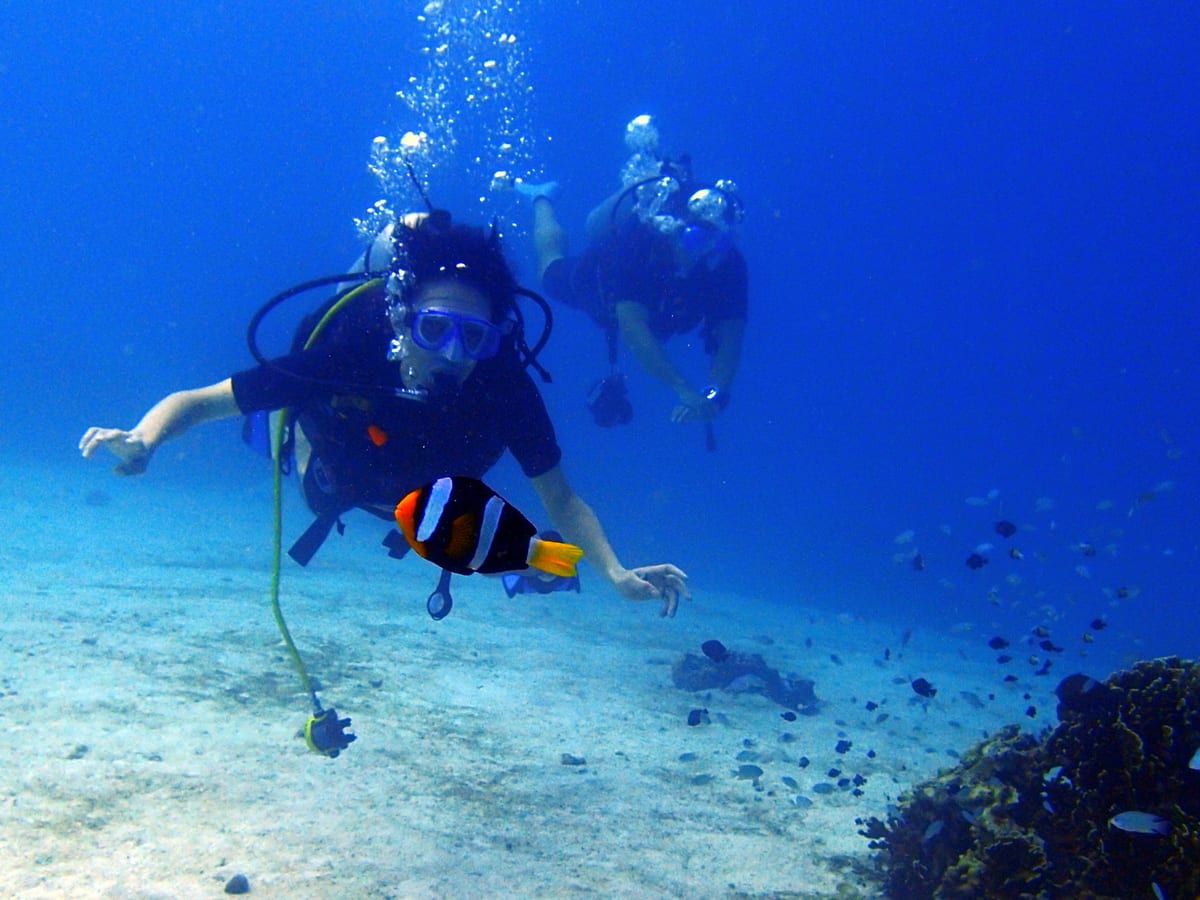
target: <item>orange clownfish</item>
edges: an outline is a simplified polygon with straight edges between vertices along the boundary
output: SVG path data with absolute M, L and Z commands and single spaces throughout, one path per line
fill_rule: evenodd
M 514 572 L 532 568 L 558 576 L 568 577 L 576 575 L 576 564 L 583 556 L 583 549 L 571 544 L 544 540 L 538 537 L 536 527 L 521 513 L 480 480 L 464 476 L 446 476 L 411 492 L 395 507 L 395 518 L 409 545 L 422 557 L 444 569 L 458 574 Z

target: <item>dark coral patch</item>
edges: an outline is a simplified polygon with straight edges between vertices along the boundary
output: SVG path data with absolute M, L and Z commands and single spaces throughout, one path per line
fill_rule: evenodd
M 1086 896 L 1091 897 L 1152 896 L 1151 878 L 1166 897 L 1200 897 L 1200 781 L 1188 763 L 1200 742 L 1200 720 L 1193 701 L 1200 693 L 1200 664 L 1172 657 L 1140 663 L 1101 682 L 1080 674 L 1065 677 L 1057 689 L 1060 724 L 1042 742 L 1012 725 L 966 752 L 958 765 L 904 794 L 894 816 L 861 820 L 861 832 L 880 853 L 884 893 L 896 897 Z M 1151 835 L 1126 832 L 1103 825 L 1136 800 L 1136 809 L 1169 821 L 1169 833 Z

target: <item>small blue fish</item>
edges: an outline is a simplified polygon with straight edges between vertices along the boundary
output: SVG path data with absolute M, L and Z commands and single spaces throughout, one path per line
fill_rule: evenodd
M 756 780 L 764 774 L 764 770 L 757 765 L 749 764 L 743 764 L 733 771 L 734 778 L 744 780 Z
M 1170 824 L 1168 820 L 1151 813 L 1140 811 L 1124 811 L 1110 818 L 1109 825 L 1123 831 L 1133 833 L 1167 835 L 1170 831 Z
M 1189 768 L 1193 770 L 1200 770 L 1200 748 L 1198 748 L 1189 761 Z

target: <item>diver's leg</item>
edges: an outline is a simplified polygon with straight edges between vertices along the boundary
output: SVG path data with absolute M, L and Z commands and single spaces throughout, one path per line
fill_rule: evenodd
M 533 237 L 538 263 L 538 274 L 540 279 L 544 275 L 547 268 L 554 262 L 564 257 L 566 246 L 566 233 L 558 220 L 551 201 L 545 196 L 538 196 L 533 200 L 534 222 Z

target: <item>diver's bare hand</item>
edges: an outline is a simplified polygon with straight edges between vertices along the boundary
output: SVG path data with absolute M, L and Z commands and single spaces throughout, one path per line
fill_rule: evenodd
M 91 458 L 99 448 L 104 447 L 117 457 L 120 463 L 113 470 L 119 475 L 138 475 L 145 472 L 153 452 L 137 433 L 111 428 L 90 427 L 85 433 L 78 444 L 83 458 Z
M 703 422 L 709 422 L 716 418 L 722 409 L 719 405 L 694 389 L 685 387 L 678 390 L 679 402 L 673 409 L 669 420 L 674 423 Z
M 687 575 L 681 570 L 670 563 L 634 568 L 626 571 L 614 581 L 614 585 L 620 593 L 628 599 L 639 601 L 661 600 L 663 604 L 661 615 L 665 617 L 674 617 L 680 599 L 692 599 L 686 585 Z
M 701 422 L 709 422 L 716 418 L 720 410 L 715 404 L 707 400 L 702 400 L 698 406 L 691 406 L 684 404 L 679 404 L 674 407 L 670 417 L 671 422 L 676 423 Z

